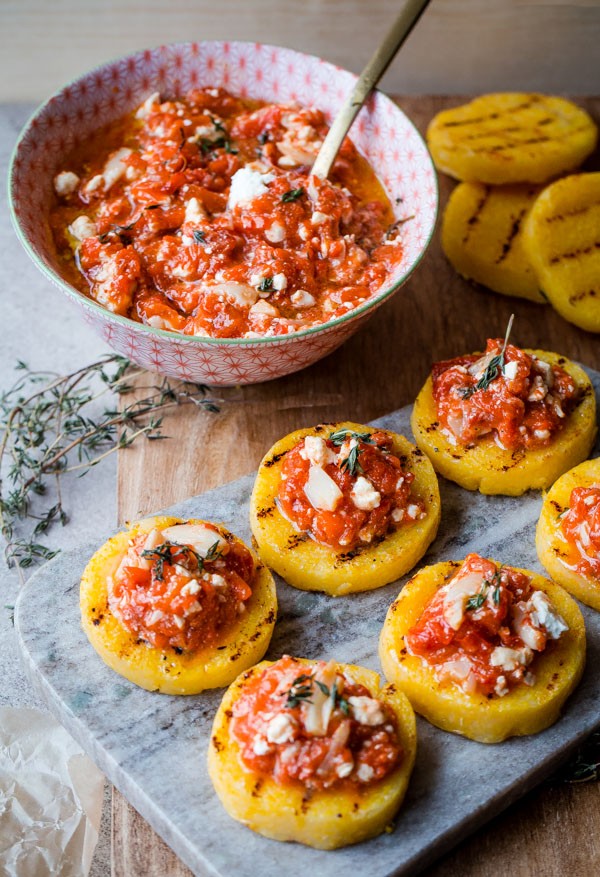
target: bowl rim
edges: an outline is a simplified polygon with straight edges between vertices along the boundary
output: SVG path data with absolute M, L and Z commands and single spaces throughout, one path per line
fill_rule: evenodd
M 13 228 L 21 244 L 38 269 L 56 286 L 85 309 L 89 309 L 104 321 L 112 322 L 134 332 L 140 331 L 158 339 L 179 343 L 225 347 L 252 347 L 296 341 L 323 332 L 327 333 L 362 316 L 375 309 L 390 297 L 408 280 L 420 263 L 428 249 L 436 229 L 439 212 L 439 183 L 432 157 L 425 140 L 412 121 L 389 96 L 377 88 L 372 91 L 399 112 L 413 129 L 431 164 L 435 203 L 431 226 L 418 256 L 406 272 L 394 283 L 349 312 L 326 322 L 287 334 L 252 338 L 215 338 L 208 336 L 186 335 L 169 330 L 158 329 L 110 311 L 77 289 L 43 261 L 29 241 L 21 226 L 16 209 L 14 187 L 16 172 L 15 166 L 21 146 L 34 120 L 42 113 L 49 103 L 81 81 L 130 58 L 143 58 L 148 52 L 194 45 L 250 45 L 268 49 L 289 51 L 315 62 L 328 65 L 351 76 L 355 82 L 358 78 L 355 73 L 315 55 L 287 47 L 247 40 L 220 40 L 181 41 L 157 45 L 112 58 L 80 74 L 58 88 L 33 111 L 26 121 L 14 145 L 8 165 L 7 186 L 7 200 Z

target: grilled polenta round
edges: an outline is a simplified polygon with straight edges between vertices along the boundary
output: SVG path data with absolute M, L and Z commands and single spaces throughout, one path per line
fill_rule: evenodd
M 427 142 L 437 168 L 459 180 L 492 184 L 523 183 L 542 183 L 576 168 L 594 151 L 597 140 L 597 128 L 590 116 L 578 106 L 563 98 L 523 93 L 497 93 L 481 96 L 467 104 L 443 111 L 434 117 L 427 130 Z
M 453 190 L 444 213 L 442 228 L 442 247 L 453 267 L 465 278 L 484 285 L 495 292 L 543 303 L 545 299 L 540 292 L 537 278 L 523 246 L 522 237 L 523 223 L 541 189 L 535 186 L 518 185 L 494 187 L 478 183 L 461 183 Z
M 555 482 L 545 497 L 536 531 L 536 546 L 539 559 L 553 579 L 582 602 L 600 611 L 600 579 L 582 573 L 573 568 L 577 562 L 577 554 L 573 555 L 573 550 L 561 531 L 560 521 L 562 516 L 569 508 L 572 489 L 579 487 L 600 487 L 600 458 L 585 461 L 566 473 Z
M 536 273 L 539 285 L 554 307 L 566 320 L 588 331 L 600 332 L 600 172 L 569 176 L 550 185 L 540 195 L 525 222 L 523 236 L 524 247 Z
M 530 489 L 545 489 L 567 470 L 588 457 L 593 445 L 596 433 L 596 402 L 593 388 L 587 374 L 573 362 L 555 353 L 537 350 L 525 350 L 551 365 L 559 365 L 572 377 L 580 391 L 579 398 L 560 432 L 545 447 L 511 450 L 502 448 L 496 443 L 493 434 L 484 435 L 474 444 L 467 446 L 452 443 L 441 430 L 439 425 L 431 375 L 427 380 L 415 401 L 411 418 L 411 425 L 416 443 L 428 456 L 437 472 L 468 490 L 477 490 L 484 494 L 520 495 Z
M 108 581 L 115 573 L 133 538 L 156 529 L 163 530 L 178 524 L 203 525 L 202 521 L 192 520 L 185 522 L 173 517 L 160 516 L 142 520 L 109 539 L 93 556 L 85 568 L 80 584 L 80 603 L 82 626 L 91 644 L 108 666 L 123 677 L 148 690 L 169 694 L 196 694 L 206 689 L 226 686 L 241 672 L 263 658 L 271 638 L 277 612 L 275 583 L 269 571 L 255 558 L 255 572 L 251 582 L 252 594 L 237 622 L 225 631 L 219 644 L 194 651 L 187 651 L 173 647 L 158 648 L 146 643 L 122 624 L 109 607 Z M 217 526 L 218 533 L 229 545 L 240 541 L 223 527 Z
M 334 596 L 378 588 L 404 575 L 418 562 L 436 535 L 441 515 L 439 490 L 435 473 L 426 455 L 405 438 L 392 432 L 349 422 L 334 424 L 324 424 L 295 431 L 278 441 L 265 456 L 260 464 L 251 499 L 250 510 L 250 524 L 262 560 L 290 584 L 300 589 L 322 591 Z M 277 503 L 283 457 L 306 436 L 319 436 L 326 439 L 332 434 L 344 429 L 368 433 L 385 432 L 392 437 L 392 452 L 400 458 L 406 470 L 415 475 L 411 488 L 413 494 L 424 506 L 424 516 L 401 526 L 369 544 L 360 544 L 350 551 L 338 553 L 332 548 L 314 541 L 308 533 L 301 532 L 280 513 Z
M 416 726 L 414 713 L 406 697 L 390 685 L 380 688 L 380 676 L 373 671 L 353 665 L 337 664 L 338 673 L 348 673 L 356 683 L 361 684 L 393 711 L 403 753 L 402 763 L 392 773 L 364 789 L 343 787 L 308 792 L 302 784 L 279 784 L 270 776 L 253 772 L 242 764 L 239 744 L 231 733 L 232 709 L 250 679 L 270 666 L 272 662 L 263 662 L 241 675 L 228 689 L 215 717 L 208 752 L 208 771 L 218 796 L 228 814 L 259 834 L 280 841 L 294 841 L 319 849 L 329 850 L 360 842 L 381 834 L 394 818 L 406 793 L 416 754 Z M 315 662 L 301 660 L 308 673 Z
M 421 569 L 404 587 L 388 611 L 380 639 L 379 651 L 381 664 L 386 678 L 406 694 L 416 712 L 438 727 L 484 743 L 498 743 L 510 737 L 534 734 L 548 727 L 558 719 L 562 706 L 578 684 L 584 669 L 586 645 L 584 621 L 575 601 L 561 588 L 549 580 L 528 570 L 517 570 L 530 576 L 534 587 L 544 592 L 568 625 L 568 630 L 540 654 L 536 655 L 534 664 L 535 682 L 531 687 L 523 683 L 502 696 L 489 698 L 481 693 L 468 693 L 456 684 L 440 684 L 431 665 L 419 656 L 408 654 L 404 638 L 420 617 L 424 608 L 443 585 L 455 575 L 460 562 L 446 561 Z

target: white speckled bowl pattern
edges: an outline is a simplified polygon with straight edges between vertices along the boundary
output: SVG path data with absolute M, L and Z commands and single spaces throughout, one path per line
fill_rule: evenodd
M 322 60 L 288 49 L 244 42 L 200 42 L 163 46 L 113 61 L 82 76 L 49 99 L 29 121 L 14 151 L 9 183 L 13 222 L 22 244 L 43 273 L 78 303 L 87 322 L 93 326 L 110 346 L 143 367 L 176 378 L 218 385 L 256 383 L 296 371 L 327 355 L 349 337 L 406 280 L 425 252 L 435 225 L 438 198 L 435 171 L 422 138 L 400 109 L 383 94 L 376 92 L 358 116 L 351 135 L 360 152 L 370 161 L 391 198 L 397 219 L 415 217 L 401 227 L 405 255 L 389 287 L 351 313 L 322 325 L 288 336 L 259 339 L 201 339 L 158 330 L 114 315 L 83 295 L 61 277 L 46 217 L 52 202 L 52 178 L 64 165 L 65 155 L 99 128 L 129 112 L 151 93 L 180 94 L 199 86 L 222 86 L 237 94 L 271 102 L 293 102 L 322 109 L 330 120 L 356 80 L 354 75 Z M 53 306 L 51 297 L 39 309 Z

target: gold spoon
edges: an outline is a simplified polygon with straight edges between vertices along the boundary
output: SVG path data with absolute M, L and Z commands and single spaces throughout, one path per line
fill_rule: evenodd
M 402 10 L 385 37 L 361 73 L 352 92 L 340 108 L 320 149 L 312 168 L 312 174 L 322 179 L 327 178 L 341 145 L 355 118 L 371 92 L 385 72 L 401 46 L 410 33 L 428 4 L 430 0 L 407 0 Z

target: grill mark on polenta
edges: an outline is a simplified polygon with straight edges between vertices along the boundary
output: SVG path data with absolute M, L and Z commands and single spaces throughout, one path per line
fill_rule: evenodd
M 287 453 L 289 451 L 285 450 L 275 455 L 268 460 L 264 461 L 263 465 L 267 468 L 271 467 L 281 460 Z
M 260 796 L 261 790 L 263 783 L 263 778 L 258 778 L 252 790 L 251 795 L 256 798 Z
M 588 246 L 584 247 L 554 256 L 549 260 L 550 264 L 557 264 L 561 262 L 573 259 L 577 259 L 583 256 L 589 255 L 596 250 L 600 250 L 600 241 L 596 241 Z
M 472 117 L 464 119 L 442 123 L 441 127 L 448 128 L 455 127 L 459 127 L 467 125 L 478 124 L 487 120 L 498 118 L 500 114 L 497 112 L 484 116 Z
M 257 512 L 257 518 L 263 519 L 273 514 L 275 510 L 275 505 L 260 508 Z
M 302 543 L 306 541 L 309 537 L 307 533 L 292 534 L 288 539 L 286 547 L 288 550 L 292 550 Z
M 548 224 L 565 221 L 572 217 L 583 215 L 595 207 L 600 207 L 600 201 L 594 201 L 588 205 L 576 208 L 570 211 L 564 212 L 550 216 L 544 218 L 544 221 Z
M 490 196 L 492 187 L 486 186 L 483 195 L 478 202 L 473 213 L 466 222 L 467 230 L 463 238 L 463 244 L 467 243 L 474 226 L 479 222 L 481 215 Z
M 520 230 L 522 221 L 527 212 L 527 208 L 522 208 L 521 210 L 513 222 L 512 226 L 505 241 L 502 246 L 502 251 L 500 255 L 496 260 L 496 264 L 499 264 L 507 258 L 509 253 Z
M 568 299 L 569 303 L 573 305 L 580 301 L 584 300 L 585 298 L 590 297 L 594 298 L 599 294 L 595 289 L 591 289 L 570 295 Z

